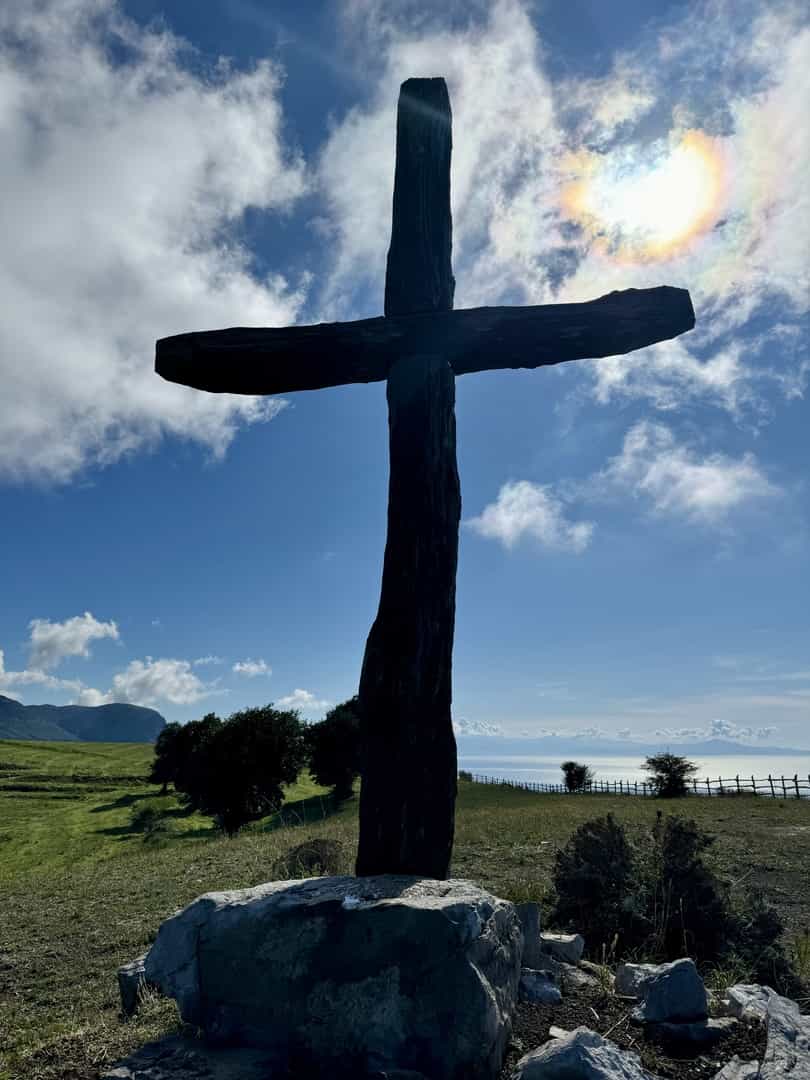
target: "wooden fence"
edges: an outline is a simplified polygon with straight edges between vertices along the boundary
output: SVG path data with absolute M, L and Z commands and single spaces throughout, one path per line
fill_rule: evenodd
M 769 775 L 765 778 L 743 777 L 692 780 L 689 784 L 689 795 L 721 797 L 763 796 L 781 799 L 810 799 L 810 775 L 806 778 L 795 774 L 790 777 Z M 651 796 L 656 792 L 649 782 L 592 780 L 582 791 L 568 792 L 563 784 L 547 784 L 517 781 L 461 771 L 461 775 L 470 777 L 473 782 L 502 786 L 541 793 L 634 795 Z

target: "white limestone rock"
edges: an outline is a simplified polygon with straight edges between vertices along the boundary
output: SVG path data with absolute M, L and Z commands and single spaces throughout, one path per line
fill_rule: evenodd
M 540 933 L 541 950 L 560 962 L 577 965 L 581 959 L 584 949 L 584 938 L 577 934 Z
M 560 1038 L 555 1038 L 520 1059 L 512 1074 L 511 1080 L 650 1080 L 650 1075 L 642 1068 L 639 1056 L 634 1053 L 620 1050 L 616 1045 L 587 1028 L 580 1027 Z

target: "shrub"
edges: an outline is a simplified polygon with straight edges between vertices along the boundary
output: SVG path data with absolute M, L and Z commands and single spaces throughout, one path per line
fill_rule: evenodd
M 563 849 L 556 853 L 553 875 L 555 898 L 552 920 L 557 926 L 583 933 L 592 955 L 598 955 L 601 946 L 608 947 L 615 937 L 619 949 L 623 951 L 647 935 L 650 927 L 638 902 L 639 894 L 638 873 L 633 851 L 623 827 L 610 815 L 586 822 L 578 828 Z
M 688 780 L 698 772 L 698 766 L 684 758 L 670 753 L 659 753 L 645 759 L 644 767 L 650 775 L 650 783 L 656 796 L 662 798 L 682 797 L 688 793 Z
M 667 961 L 688 955 L 700 962 L 716 961 L 731 950 L 738 937 L 739 925 L 730 905 L 727 889 L 703 862 L 702 854 L 714 843 L 715 838 L 699 828 L 695 822 L 675 816 L 662 817 L 661 813 L 652 832 L 652 852 L 647 874 L 648 910 L 653 926 L 652 940 L 647 944 L 652 953 Z
M 458 774 L 458 778 L 463 781 L 472 782 L 473 777 L 471 772 L 466 770 L 460 770 Z
M 705 969 L 712 968 L 717 984 L 730 980 L 762 982 L 795 997 L 802 987 L 779 941 L 784 929 L 776 913 L 756 894 L 749 894 L 739 912 L 733 908 L 727 888 L 705 864 L 702 857 L 716 840 L 693 821 L 659 813 L 646 845 L 631 846 L 622 827 L 610 816 L 583 823 L 556 857 L 554 871 L 555 904 L 551 916 L 552 924 L 584 934 L 590 956 L 597 958 L 610 947 L 618 960 L 628 956 L 665 962 L 689 955 Z
M 142 833 L 143 843 L 154 843 L 164 840 L 169 839 L 176 830 L 175 823 L 167 816 L 165 811 L 156 806 L 148 804 L 132 811 L 131 826 L 133 830 Z
M 273 874 L 280 879 L 289 879 L 312 876 L 333 875 L 340 873 L 344 859 L 344 847 L 339 841 L 329 838 L 313 838 L 293 847 L 273 865 Z
M 570 792 L 576 792 L 585 790 L 592 782 L 593 778 L 592 770 L 586 765 L 573 761 L 566 761 L 561 764 L 561 769 L 564 775 L 564 781 L 566 790 Z
M 278 809 L 283 802 L 283 785 L 294 783 L 307 758 L 303 728 L 296 710 L 281 711 L 268 706 L 235 712 L 223 723 L 216 718 L 184 764 L 181 776 L 176 785 L 181 783 L 186 803 L 192 808 L 213 817 L 228 835 L 233 835 L 249 821 L 256 820 Z
M 309 725 L 305 730 L 310 772 L 315 781 L 325 787 L 332 787 L 334 799 L 343 800 L 352 796 L 353 783 L 360 771 L 360 726 L 358 697 L 356 696 L 330 710 L 321 722 Z

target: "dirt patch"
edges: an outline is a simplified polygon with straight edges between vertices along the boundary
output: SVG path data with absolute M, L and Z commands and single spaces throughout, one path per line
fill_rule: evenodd
M 735 1054 L 744 1060 L 761 1060 L 765 1052 L 766 1030 L 762 1024 L 741 1022 L 731 1029 L 731 1034 L 711 1049 L 694 1056 L 675 1057 L 645 1037 L 643 1028 L 630 1022 L 627 1002 L 598 991 L 579 991 L 556 1005 L 519 1004 L 514 1017 L 512 1039 L 498 1080 L 508 1080 L 518 1060 L 525 1054 L 548 1042 L 551 1024 L 569 1031 L 582 1025 L 608 1038 L 623 1049 L 634 1051 L 640 1055 L 643 1067 L 655 1076 L 672 1080 L 706 1080 L 713 1077 Z

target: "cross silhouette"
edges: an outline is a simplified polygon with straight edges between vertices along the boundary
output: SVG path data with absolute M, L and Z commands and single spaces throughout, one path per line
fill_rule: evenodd
M 615 292 L 588 303 L 453 310 L 450 193 L 451 111 L 445 80 L 430 77 L 403 82 L 398 103 L 392 233 L 386 272 L 384 317 L 349 322 L 285 328 L 241 328 L 180 334 L 157 341 L 156 371 L 166 379 L 211 392 L 271 394 L 387 379 L 390 460 L 388 522 L 379 608 L 366 645 L 359 688 L 363 748 L 357 875 L 396 873 L 444 879 L 449 871 L 453 840 L 457 760 L 451 717 L 451 676 L 458 538 L 461 502 L 456 460 L 455 375 L 502 368 L 531 368 L 575 359 L 622 354 L 678 335 L 694 327 L 694 313 L 688 291 L 670 287 Z

